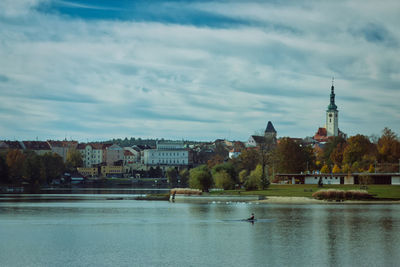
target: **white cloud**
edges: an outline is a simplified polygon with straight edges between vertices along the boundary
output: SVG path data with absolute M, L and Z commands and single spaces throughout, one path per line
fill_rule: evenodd
M 5 103 L 0 120 L 1 139 L 16 136 L 27 139 L 37 136 L 63 138 L 68 130 L 76 138 L 135 136 L 211 139 L 225 137 L 244 140 L 257 129 L 264 128 L 268 119 L 274 122 L 279 135 L 300 136 L 312 135 L 324 122 L 324 113 L 329 100 L 330 77 L 335 75 L 337 99 L 341 117 L 340 128 L 349 134 L 362 133 L 378 133 L 385 125 L 398 132 L 400 119 L 396 107 L 399 95 L 395 89 L 400 85 L 398 46 L 400 37 L 398 28 L 393 25 L 400 23 L 393 10 L 398 3 L 392 2 L 378 7 L 372 21 L 370 3 L 361 7 L 349 2 L 331 4 L 311 2 L 306 6 L 281 6 L 265 4 L 200 3 L 187 5 L 191 8 L 247 21 L 244 25 L 219 28 L 149 22 L 87 20 L 41 13 L 33 9 L 42 1 L 24 1 L 16 6 L 12 0 L 1 3 L 3 19 L 0 23 L 0 76 L 0 100 Z M 373 22 L 386 31 L 384 38 L 390 39 L 390 43 L 367 40 L 363 28 Z M 348 118 L 361 117 L 358 125 Z

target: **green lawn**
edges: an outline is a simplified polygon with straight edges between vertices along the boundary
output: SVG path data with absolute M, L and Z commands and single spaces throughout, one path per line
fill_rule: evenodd
M 304 197 L 312 197 L 312 194 L 321 189 L 316 185 L 311 185 L 298 184 L 294 185 L 270 185 L 269 189 L 263 190 L 248 191 L 242 190 L 228 190 L 217 192 L 211 194 L 220 194 L 235 195 L 239 194 L 244 195 L 253 195 L 276 196 L 281 196 Z M 371 194 L 378 199 L 400 199 L 400 185 L 368 185 L 367 191 Z M 361 185 L 324 185 L 322 189 L 330 189 L 330 188 L 342 190 L 359 190 Z

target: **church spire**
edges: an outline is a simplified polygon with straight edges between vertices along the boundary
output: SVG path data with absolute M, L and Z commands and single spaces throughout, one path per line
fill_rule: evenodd
M 337 107 L 335 103 L 335 99 L 334 86 L 334 76 L 332 79 L 331 93 L 330 96 L 330 103 L 328 107 L 328 111 L 333 111 L 337 110 Z

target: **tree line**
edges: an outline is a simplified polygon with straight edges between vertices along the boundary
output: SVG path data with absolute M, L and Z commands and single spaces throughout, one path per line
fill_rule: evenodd
M 67 154 L 66 162 L 64 163 L 63 158 L 57 154 L 49 152 L 42 155 L 39 155 L 32 151 L 22 151 L 15 149 L 0 154 L 0 184 L 16 184 L 27 183 L 33 185 L 39 185 L 50 184 L 53 180 L 61 177 L 66 172 L 75 172 L 77 167 L 81 167 L 83 163 L 80 152 L 76 150 L 70 150 Z
M 277 144 L 273 144 L 267 140 L 256 149 L 244 149 L 237 158 L 226 160 L 225 153 L 218 153 L 204 165 L 191 169 L 189 173 L 189 186 L 207 191 L 212 187 L 227 189 L 233 189 L 239 187 L 243 187 L 249 190 L 264 189 L 273 181 L 276 173 L 284 173 L 317 172 L 326 173 L 373 172 L 399 172 L 400 142 L 396 134 L 386 127 L 379 138 L 373 138 L 358 134 L 347 139 L 341 136 L 330 138 L 325 145 L 312 146 L 288 137 L 281 138 Z

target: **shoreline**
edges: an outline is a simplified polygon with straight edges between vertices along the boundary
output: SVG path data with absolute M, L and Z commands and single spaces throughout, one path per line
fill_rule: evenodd
M 255 202 L 259 203 L 290 204 L 400 204 L 400 200 L 379 200 L 375 199 L 369 200 L 346 200 L 342 201 L 326 200 L 320 200 L 312 198 L 304 197 L 291 197 L 273 196 L 269 196 L 262 200 L 252 201 Z

